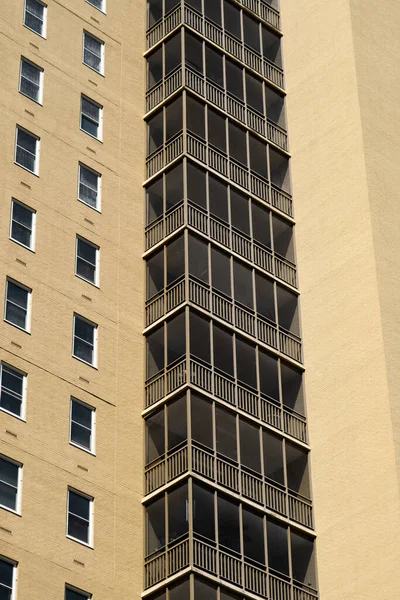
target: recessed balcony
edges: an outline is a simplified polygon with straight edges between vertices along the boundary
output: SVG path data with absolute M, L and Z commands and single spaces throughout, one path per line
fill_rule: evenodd
M 175 8 L 148 30 L 146 36 L 148 49 L 150 49 L 183 24 L 214 44 L 228 55 L 239 61 L 274 85 L 283 90 L 284 86 L 284 75 L 281 67 L 269 58 L 269 48 L 273 49 L 273 44 L 265 46 L 265 51 L 263 55 L 259 53 L 232 35 L 185 3 L 183 12 L 180 5 Z M 277 54 L 273 50 L 270 56 L 273 60 Z M 251 4 L 253 0 L 246 0 Z M 272 7 L 268 7 L 272 14 Z M 257 2 L 261 5 L 265 4 Z

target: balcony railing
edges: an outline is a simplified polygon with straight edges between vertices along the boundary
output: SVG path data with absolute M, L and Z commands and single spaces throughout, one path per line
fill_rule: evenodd
M 280 17 L 279 12 L 270 5 L 262 0 L 235 0 L 236 3 L 246 8 L 279 31 L 280 29 Z
M 239 121 L 283 150 L 288 151 L 288 141 L 287 132 L 275 123 L 267 119 L 261 114 L 249 107 L 243 102 L 201 75 L 193 69 L 186 65 L 184 69 L 180 66 L 172 72 L 162 81 L 150 89 L 146 95 L 146 110 L 150 111 L 160 104 L 185 85 L 189 89 L 194 92 Z
M 227 549 L 222 550 L 212 541 L 207 542 L 194 536 L 189 535 L 173 546 L 153 554 L 145 559 L 145 588 L 147 589 L 155 585 L 190 566 L 225 580 L 239 588 L 270 600 L 315 600 L 319 597 L 317 591 L 310 587 L 293 581 L 287 576 L 262 565 L 257 566 Z
M 161 40 L 175 29 L 182 25 L 186 25 L 201 35 L 209 41 L 215 44 L 233 58 L 238 60 L 273 84 L 283 90 L 284 88 L 284 77 L 283 70 L 273 62 L 262 56 L 233 36 L 192 8 L 185 4 L 183 12 L 183 20 L 181 5 L 176 8 L 157 23 L 147 32 L 147 49 L 149 49 Z M 254 3 L 250 0 L 246 0 L 249 4 Z M 272 7 L 267 7 L 272 11 Z M 244 0 L 240 3 L 244 4 Z
M 146 324 L 150 325 L 182 304 L 188 301 L 244 332 L 269 347 L 279 351 L 300 363 L 302 359 L 301 341 L 298 337 L 291 333 L 282 330 L 276 324 L 269 321 L 259 314 L 239 304 L 192 277 L 188 277 L 188 284 L 183 277 L 146 302 Z
M 202 139 L 189 132 L 180 132 L 163 146 L 152 153 L 146 160 L 146 168 L 147 178 L 153 177 L 164 168 L 184 154 L 189 156 L 208 166 L 213 171 L 228 178 L 244 190 L 249 192 L 267 204 L 279 210 L 292 218 L 292 200 L 291 195 L 256 174 L 231 158 L 225 153 L 209 145 Z
M 311 529 L 313 528 L 312 504 L 310 500 L 280 486 L 259 474 L 252 473 L 204 449 L 192 441 L 190 452 L 188 445 L 181 447 L 167 456 L 157 460 L 147 466 L 145 470 L 145 483 L 146 495 L 151 493 L 185 473 L 196 473 L 220 485 L 241 496 L 249 499 L 260 505 Z
M 297 288 L 297 278 L 296 265 L 290 261 L 275 254 L 269 249 L 243 233 L 230 228 L 228 224 L 213 217 L 200 207 L 189 200 L 183 200 L 164 215 L 147 226 L 145 232 L 147 251 L 173 232 L 186 225 L 190 226 L 210 239 L 220 243 L 235 254 L 250 261 L 268 273 L 275 276 L 280 280 L 292 286 Z
M 307 430 L 305 417 L 277 403 L 266 395 L 246 386 L 242 383 L 216 370 L 212 366 L 199 361 L 194 357 L 184 358 L 146 381 L 145 387 L 146 409 L 170 394 L 189 384 L 243 411 L 261 421 L 307 444 Z

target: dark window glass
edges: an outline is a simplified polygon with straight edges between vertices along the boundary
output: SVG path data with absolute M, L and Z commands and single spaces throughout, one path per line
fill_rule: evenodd
M 91 596 L 87 594 L 76 591 L 66 587 L 65 592 L 65 600 L 87 600 L 92 597 Z
M 70 437 L 71 441 L 80 446 L 89 450 L 92 450 L 92 425 L 93 409 L 84 404 L 73 399 L 71 399 L 71 420 Z
M 160 250 L 149 259 L 148 259 L 146 263 L 147 273 L 147 299 L 150 299 L 164 288 L 164 254 L 163 250 Z
M 259 350 L 258 354 L 259 360 L 260 388 L 262 393 L 278 401 L 279 401 L 278 370 L 277 367 L 277 360 L 273 357 L 260 349 Z
M 76 274 L 92 283 L 96 283 L 97 254 L 98 248 L 81 238 L 77 238 L 76 255 Z
M 228 203 L 227 193 L 228 189 L 227 185 L 218 179 L 210 175 L 208 179 L 209 183 L 209 203 L 211 216 L 212 215 L 219 218 L 227 223 L 229 222 Z
M 274 294 L 274 286 L 273 282 L 265 277 L 261 276 L 257 271 L 255 274 L 256 292 L 257 312 L 267 319 L 274 322 L 276 321 L 275 317 Z
M 178 165 L 166 172 L 165 178 L 166 186 L 166 211 L 168 211 L 177 204 L 182 201 L 184 196 L 183 189 L 183 163 L 178 164 Z
M 252 270 L 244 265 L 240 262 L 234 259 L 233 263 L 234 281 L 235 301 L 240 303 L 248 308 L 253 309 L 253 293 Z
M 251 170 L 257 174 L 267 179 L 268 177 L 267 167 L 266 146 L 263 142 L 259 140 L 254 136 L 250 134 L 249 136 L 250 162 Z
M 277 285 L 277 297 L 278 313 L 279 325 L 283 328 L 297 335 L 300 335 L 298 312 L 298 297 L 281 286 Z
M 164 410 L 160 410 L 160 411 L 151 416 L 145 421 L 146 427 L 146 462 L 148 463 L 154 460 L 164 454 L 165 444 L 164 421 Z
M 68 527 L 67 529 L 68 535 L 86 543 L 90 542 L 89 537 L 90 509 L 91 501 L 87 498 L 70 490 L 68 494 Z
M 163 495 L 162 497 L 148 505 L 146 509 L 146 522 L 147 528 L 146 543 L 146 551 L 147 555 L 151 554 L 165 545 L 165 500 Z
M 166 106 L 166 140 L 167 142 L 181 131 L 183 126 L 182 119 L 182 96 L 180 96 L 175 100 Z
M 240 552 L 240 538 L 239 515 L 239 506 L 235 503 L 228 500 L 221 496 L 218 496 L 218 522 L 219 544 L 236 552 Z
M 148 27 L 150 27 L 156 23 L 162 16 L 162 0 L 148 0 L 147 2 L 148 14 Z
M 232 295 L 231 294 L 230 260 L 229 256 L 213 247 L 212 246 L 211 251 L 212 281 L 212 285 L 214 289 L 228 296 Z
M 206 283 L 208 283 L 209 279 L 208 264 L 208 244 L 195 236 L 189 234 L 189 274 Z
M 275 252 L 290 261 L 294 262 L 293 233 L 293 227 L 277 217 L 273 216 L 272 220 L 273 226 L 274 244 L 274 248 Z
M 23 392 L 23 386 L 24 376 L 10 367 L 1 364 L 1 385 L 0 406 L 2 409 L 14 414 L 14 415 L 21 416 Z
M 13 200 L 12 205 L 11 238 L 16 241 L 30 248 L 31 248 L 32 244 L 33 218 L 34 211 Z
M 248 106 L 256 110 L 261 113 L 264 113 L 263 102 L 263 87 L 261 82 L 257 78 L 250 74 L 251 73 L 246 72 L 246 94 L 247 102 Z
M 263 446 L 264 468 L 265 476 L 281 484 L 285 483 L 284 482 L 283 451 L 282 439 L 278 436 L 266 430 L 263 430 Z
M 12 596 L 13 578 L 14 565 L 4 560 L 0 559 L 0 584 L 5 587 L 4 592 L 4 600 L 11 600 Z M 1 595 L 3 592 L 3 587 L 0 587 L 0 596 L 1 600 L 3 600 L 3 597 Z
M 205 318 L 191 311 L 190 314 L 190 354 L 210 364 L 211 359 L 210 354 L 210 330 L 209 321 Z
M 188 579 L 183 581 L 169 587 L 169 600 L 186 600 L 190 598 L 190 584 Z
M 233 339 L 231 333 L 215 324 L 213 326 L 213 337 L 214 359 L 214 366 L 218 369 L 229 375 L 233 376 L 234 372 L 233 367 Z
M 188 532 L 188 515 L 187 484 L 171 491 L 168 495 L 168 521 L 169 541 L 170 543 L 184 535 Z
M 260 443 L 260 435 L 259 428 L 240 418 L 239 423 L 241 459 L 241 463 L 245 466 L 259 473 L 261 472 Z
M 93 364 L 94 358 L 94 351 L 95 325 L 91 324 L 75 314 L 74 323 L 74 345 L 73 352 L 74 356 L 81 359 L 89 364 Z
M 244 507 L 242 508 L 243 530 L 244 555 L 248 558 L 258 562 L 258 563 L 265 564 L 264 534 L 263 518 L 254 512 Z
M 291 548 L 292 566 L 293 578 L 298 581 L 307 585 L 315 588 L 316 584 L 315 564 L 314 553 L 314 545 L 312 540 L 306 536 L 291 530 Z
M 304 402 L 302 382 L 302 373 L 287 365 L 282 360 L 281 365 L 282 393 L 282 400 L 285 407 L 304 415 Z
M 164 327 L 161 326 L 150 334 L 147 338 L 147 378 L 152 377 L 164 368 Z
M 147 220 L 148 224 L 152 223 L 152 222 L 163 214 L 163 189 L 162 178 L 159 178 L 147 188 L 146 192 L 147 198 Z
M 191 96 L 187 94 L 187 127 L 188 131 L 192 132 L 205 140 L 205 108 L 203 103 L 195 99 Z
M 191 395 L 191 431 L 193 440 L 211 449 L 213 448 L 213 427 L 212 406 L 211 402 L 192 392 Z
M 203 61 L 202 42 L 197 38 L 189 33 L 185 31 L 185 61 L 186 65 L 193 69 L 203 75 Z
M 267 525 L 268 560 L 269 567 L 274 570 L 288 575 L 289 569 L 287 535 L 287 528 L 273 521 L 268 520 Z
M 249 213 L 249 202 L 248 198 L 231 187 L 230 193 L 231 207 L 231 214 L 232 226 L 238 230 L 248 235 L 250 234 Z
M 204 8 L 205 16 L 219 25 L 221 25 L 221 8 L 219 0 L 204 0 Z
M 237 459 L 237 447 L 236 424 L 236 418 L 234 414 L 216 405 L 215 411 L 216 417 L 216 442 L 218 454 L 228 457 L 236 461 Z
M 215 540 L 215 530 L 214 507 L 214 493 L 208 490 L 194 482 L 193 483 L 193 529 L 195 534 L 198 534 L 210 540 Z
M 148 154 L 150 154 L 157 150 L 163 143 L 163 115 L 162 110 L 155 115 L 148 121 Z
M 239 338 L 236 338 L 236 352 L 237 374 L 239 380 L 255 388 L 257 387 L 256 372 L 256 360 L 255 347 Z
M 162 49 L 160 48 L 153 53 L 147 58 L 148 80 L 147 85 L 149 89 L 160 82 L 162 78 Z
M 258 23 L 244 12 L 243 13 L 243 20 L 244 40 L 245 44 L 254 50 L 259 54 L 261 50 L 260 45 L 260 34 L 259 27 Z
M 185 312 L 180 314 L 167 322 L 167 364 L 168 366 L 185 355 L 186 347 Z
M 3 458 L 0 458 L 0 505 L 15 511 L 17 508 L 18 481 L 19 475 L 19 466 L 12 462 Z M 1 588 L 0 586 L 0 599 L 1 597 Z
M 216 148 L 226 153 L 226 138 L 225 119 L 212 109 L 208 109 L 208 137 L 209 143 L 213 145 Z
M 210 81 L 219 86 L 222 87 L 224 86 L 223 72 L 223 58 L 221 54 L 210 47 L 211 46 L 206 45 L 206 76 Z
M 247 165 L 247 156 L 246 135 L 245 130 L 239 127 L 231 122 L 229 122 L 229 153 L 232 158 L 238 161 L 243 165 Z
M 193 163 L 187 162 L 187 181 L 188 199 L 205 209 L 207 204 L 206 199 L 206 172 L 192 164 Z
M 196 577 L 194 581 L 194 600 L 216 600 L 217 596 L 217 587 L 211 583 L 204 580 Z
M 226 62 L 226 86 L 228 93 L 229 93 L 243 101 L 244 100 L 243 87 L 243 70 L 231 61 L 227 59 Z
M 172 449 L 176 446 L 187 440 L 187 411 L 186 396 L 184 396 L 168 405 L 167 412 L 168 428 L 168 450 Z
M 231 0 L 224 0 L 224 22 L 225 28 L 229 33 L 234 35 L 236 38 L 241 39 L 241 27 L 240 10 L 229 1 Z
M 287 477 L 288 487 L 292 490 L 299 493 L 303 496 L 310 498 L 310 487 L 308 467 L 308 453 L 304 450 L 293 444 L 287 441 L 286 444 L 286 453 Z
M 256 241 L 262 244 L 268 248 L 271 248 L 270 218 L 270 212 L 258 204 L 252 201 L 252 214 L 253 236 Z
M 181 64 L 181 34 L 179 33 L 167 41 L 164 46 L 165 68 L 165 76 L 167 76 L 175 69 Z
M 184 273 L 185 264 L 184 243 L 184 238 L 182 234 L 172 242 L 167 245 L 167 286 L 174 282 L 181 277 Z

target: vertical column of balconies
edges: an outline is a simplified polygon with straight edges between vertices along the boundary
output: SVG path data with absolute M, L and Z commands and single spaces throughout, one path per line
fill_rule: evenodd
M 297 274 L 293 246 L 293 214 L 290 184 L 278 10 L 261 0 L 149 0 L 147 43 L 148 90 L 146 100 L 148 139 L 145 182 L 147 221 L 145 233 L 147 373 L 145 389 L 146 455 L 145 480 L 146 536 L 145 587 L 150 598 L 180 598 L 182 593 L 198 600 L 214 597 L 227 599 L 224 581 L 237 591 L 230 598 L 242 598 L 248 594 L 276 600 L 316 600 L 313 543 L 313 519 L 308 466 L 308 445 L 302 385 L 302 355 L 298 310 Z M 209 579 L 208 583 L 189 573 L 193 569 Z M 176 588 L 170 582 L 176 574 L 182 575 Z

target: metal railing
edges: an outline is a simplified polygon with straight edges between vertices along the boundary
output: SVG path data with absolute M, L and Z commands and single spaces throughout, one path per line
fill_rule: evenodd
M 243 165 L 228 157 L 228 155 L 206 143 L 206 141 L 189 132 L 180 132 L 164 145 L 149 155 L 146 161 L 146 168 L 147 178 L 152 177 L 184 153 L 206 165 L 215 172 L 226 177 L 267 204 L 272 206 L 292 218 L 292 199 L 291 195 L 272 184 Z
M 286 151 L 288 150 L 288 139 L 287 132 L 275 123 L 269 120 L 262 114 L 249 107 L 242 101 L 228 93 L 225 89 L 221 88 L 187 65 L 183 68 L 181 64 L 162 81 L 150 89 L 146 95 L 146 111 L 152 110 L 163 102 L 184 85 L 189 89 L 202 97 L 215 106 L 219 108 L 274 144 Z
M 188 361 L 184 358 L 146 381 L 145 388 L 145 404 L 147 408 L 159 401 L 165 396 L 177 390 L 184 385 L 190 384 L 214 396 L 230 405 L 238 408 L 259 420 L 286 433 L 302 442 L 307 443 L 307 430 L 305 417 L 278 404 L 274 400 L 263 394 L 247 387 L 242 383 L 212 368 L 212 366 L 199 361 L 193 356 Z
M 269 347 L 279 351 L 300 363 L 302 358 L 301 340 L 293 334 L 280 330 L 279 325 L 270 322 L 261 315 L 243 306 L 239 305 L 232 300 L 192 277 L 188 277 L 188 290 L 183 277 L 146 302 L 146 324 L 150 325 L 163 316 L 183 303 L 188 301 L 207 311 L 254 338 Z
M 180 25 L 186 25 L 220 48 L 232 57 L 240 61 L 245 65 L 269 81 L 283 90 L 284 88 L 284 76 L 282 68 L 267 58 L 262 56 L 216 24 L 208 19 L 188 5 L 184 5 L 183 18 L 180 5 L 172 11 L 161 20 L 148 30 L 146 35 L 147 43 L 147 49 L 149 49 L 169 34 Z M 265 13 L 273 13 L 272 7 L 268 7 Z
M 221 549 L 212 541 L 207 542 L 194 535 L 189 535 L 184 539 L 172 546 L 146 558 L 145 563 L 145 588 L 147 589 L 189 566 L 219 577 L 241 589 L 271 600 L 315 600 L 319 597 L 317 591 L 305 585 L 291 581 L 289 577 L 262 565 L 257 566 L 249 562 L 243 557 L 226 549 Z

